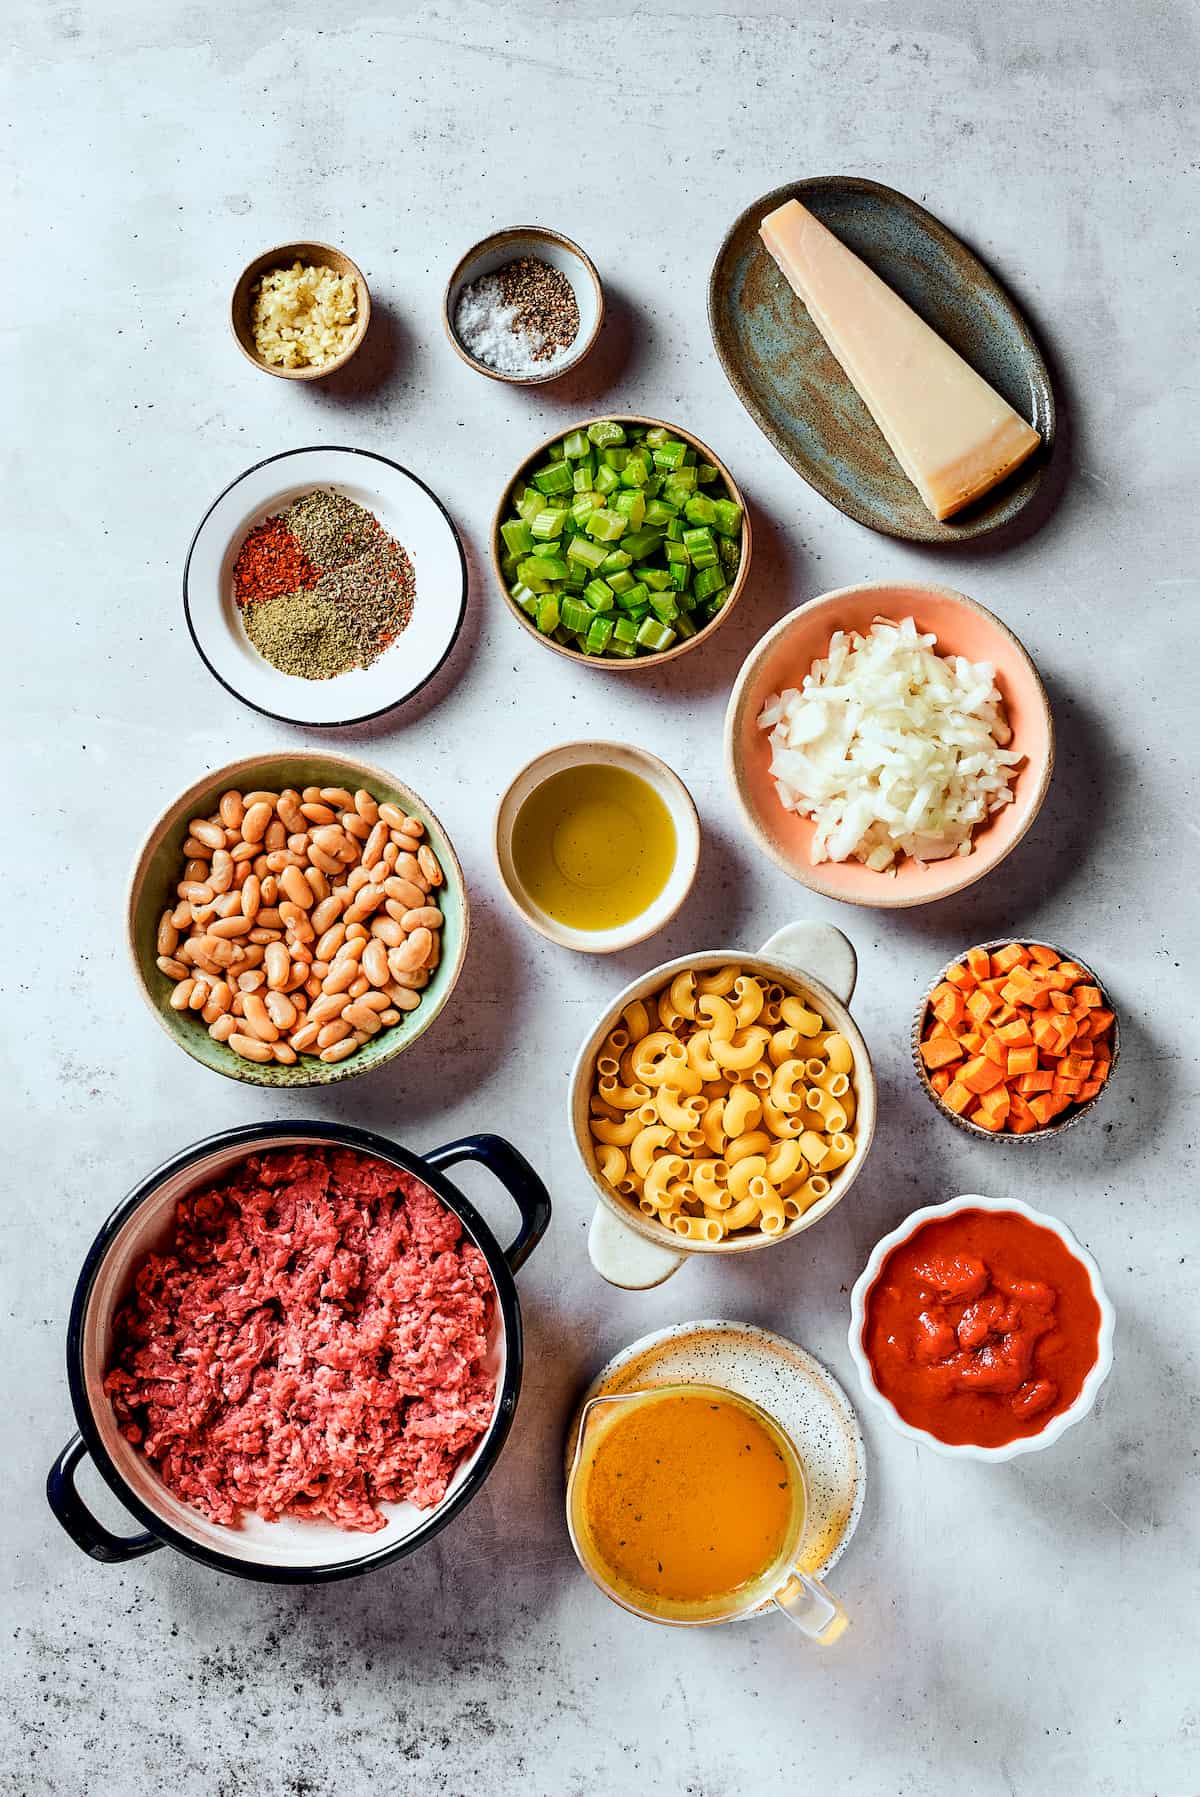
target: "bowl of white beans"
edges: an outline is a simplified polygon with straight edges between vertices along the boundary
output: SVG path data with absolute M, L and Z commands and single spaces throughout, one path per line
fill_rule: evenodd
M 613 1285 L 640 1290 L 663 1282 L 691 1256 L 740 1254 L 774 1246 L 814 1226 L 842 1200 L 864 1164 L 874 1132 L 877 1088 L 868 1048 L 849 1010 L 858 965 L 848 938 L 830 925 L 803 921 L 780 929 L 757 951 L 726 949 L 690 953 L 650 971 L 617 994 L 581 1044 L 570 1081 L 569 1122 L 580 1156 L 598 1198 L 589 1233 L 589 1255 L 596 1270 Z
M 334 755 L 297 753 L 249 758 L 204 775 L 165 810 L 148 833 L 134 867 L 128 897 L 128 941 L 140 989 L 156 1018 L 183 1050 L 215 1072 L 252 1084 L 289 1087 L 333 1083 L 374 1068 L 402 1053 L 432 1024 L 454 988 L 465 957 L 470 920 L 462 870 L 443 825 L 413 791 L 382 769 Z

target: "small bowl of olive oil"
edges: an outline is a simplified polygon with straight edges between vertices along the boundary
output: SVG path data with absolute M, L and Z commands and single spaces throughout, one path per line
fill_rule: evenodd
M 684 783 L 658 756 L 628 744 L 583 740 L 559 746 L 535 758 L 518 773 L 501 800 L 496 819 L 495 850 L 502 883 L 511 902 L 530 926 L 558 945 L 586 953 L 610 953 L 638 943 L 662 928 L 678 910 L 693 884 L 699 860 L 700 830 L 696 807 Z

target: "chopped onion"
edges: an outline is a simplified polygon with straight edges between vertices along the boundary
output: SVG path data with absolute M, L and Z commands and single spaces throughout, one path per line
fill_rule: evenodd
M 911 617 L 899 623 L 877 618 L 867 634 L 835 632 L 826 658 L 814 663 L 801 688 L 770 695 L 757 721 L 770 734 L 772 774 L 782 806 L 813 819 L 812 862 L 855 859 L 878 871 L 891 869 L 899 852 L 924 862 L 970 852 L 973 829 L 1012 800 L 1011 773 L 1025 757 L 1007 747 L 1012 739 L 991 664 L 935 653 L 936 635 L 919 633 Z

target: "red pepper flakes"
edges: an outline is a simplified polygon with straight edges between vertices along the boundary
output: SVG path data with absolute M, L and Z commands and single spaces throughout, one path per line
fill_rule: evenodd
M 239 605 L 268 600 L 289 593 L 314 587 L 319 574 L 292 533 L 277 515 L 267 519 L 248 534 L 241 547 L 233 572 L 234 595 Z

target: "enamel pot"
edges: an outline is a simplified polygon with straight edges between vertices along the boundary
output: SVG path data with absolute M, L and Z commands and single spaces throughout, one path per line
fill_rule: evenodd
M 184 1150 L 141 1182 L 106 1221 L 84 1262 L 74 1295 L 67 1336 L 67 1374 L 78 1431 L 57 1458 L 47 1479 L 47 1500 L 62 1526 L 82 1550 L 98 1561 L 121 1563 L 168 1545 L 212 1568 L 244 1578 L 280 1583 L 324 1582 L 361 1574 L 408 1555 L 439 1532 L 474 1496 L 497 1461 L 514 1417 L 522 1374 L 522 1329 L 514 1276 L 543 1235 L 551 1217 L 546 1187 L 520 1153 L 497 1135 L 473 1135 L 421 1155 L 362 1129 L 322 1122 L 253 1125 L 222 1132 Z M 457 1467 L 442 1502 L 426 1511 L 407 1503 L 384 1505 L 388 1524 L 376 1533 L 346 1531 L 327 1522 L 286 1517 L 274 1523 L 248 1514 L 236 1529 L 213 1522 L 169 1492 L 148 1459 L 121 1434 L 102 1383 L 112 1352 L 114 1314 L 130 1289 L 134 1267 L 149 1250 L 161 1250 L 171 1238 L 177 1200 L 198 1185 L 212 1184 L 252 1152 L 303 1147 L 340 1147 L 385 1160 L 425 1183 L 461 1221 L 465 1236 L 483 1253 L 497 1294 L 489 1352 L 497 1387 L 491 1422 L 477 1446 Z M 445 1170 L 470 1159 L 484 1165 L 509 1193 L 521 1214 L 520 1230 L 504 1249 L 463 1194 L 447 1179 Z M 143 1527 L 139 1534 L 117 1535 L 94 1518 L 74 1484 L 78 1465 L 89 1454 L 109 1487 Z

